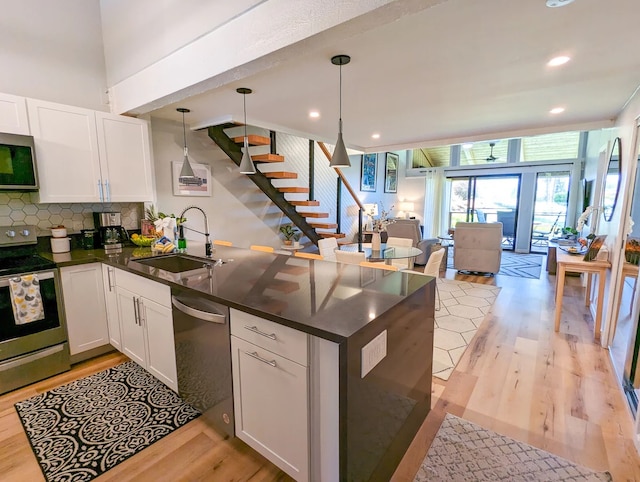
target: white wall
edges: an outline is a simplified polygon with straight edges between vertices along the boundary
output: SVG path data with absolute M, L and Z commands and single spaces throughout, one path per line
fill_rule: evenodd
M 221 239 L 230 241 L 237 247 L 248 247 L 252 244 L 268 245 L 278 248 L 282 244 L 277 231 L 283 213 L 245 176 L 238 173 L 238 168 L 216 145 L 207 135 L 205 131 L 192 132 L 187 129 L 187 142 L 191 162 L 210 164 L 212 175 L 212 197 L 174 196 L 171 177 L 171 161 L 181 161 L 183 157 L 183 137 L 182 124 L 155 118 L 151 118 L 157 197 L 157 210 L 178 216 L 183 209 L 190 205 L 195 205 L 201 208 L 207 213 L 212 239 Z M 185 215 L 188 220 L 186 226 L 190 226 L 200 231 L 204 231 L 204 224 L 200 213 L 193 209 Z M 199 234 L 186 231 L 185 236 L 190 240 L 202 243 L 205 238 Z
M 108 110 L 106 103 L 106 80 L 99 4 L 98 0 L 22 0 L 3 2 L 0 18 L 0 30 L 2 34 L 0 53 L 0 63 L 2 70 L 0 77 L 0 92 L 40 99 L 99 110 Z

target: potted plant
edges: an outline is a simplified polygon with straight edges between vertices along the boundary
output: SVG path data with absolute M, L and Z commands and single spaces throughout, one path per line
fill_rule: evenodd
M 280 232 L 282 233 L 284 240 L 284 244 L 288 246 L 288 245 L 292 245 L 294 240 L 296 241 L 300 238 L 300 233 L 298 229 L 294 226 L 290 224 L 280 226 Z
M 569 226 L 565 226 L 562 230 L 562 232 L 563 236 L 567 239 L 576 239 L 578 234 L 578 232 L 576 229 Z

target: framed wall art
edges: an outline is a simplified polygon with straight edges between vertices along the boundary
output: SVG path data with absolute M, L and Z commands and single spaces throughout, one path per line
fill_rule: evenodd
M 360 191 L 369 192 L 376 192 L 377 163 L 377 154 L 363 154 L 361 161 L 361 168 Z
M 397 193 L 397 173 L 398 167 L 399 157 L 396 153 L 386 152 L 385 168 L 385 172 L 384 193 Z
M 194 178 L 186 178 L 180 177 L 180 173 L 183 163 L 182 161 L 172 161 L 172 170 L 173 194 L 177 196 L 211 196 L 211 173 L 210 166 L 206 164 L 191 163 L 195 176 Z

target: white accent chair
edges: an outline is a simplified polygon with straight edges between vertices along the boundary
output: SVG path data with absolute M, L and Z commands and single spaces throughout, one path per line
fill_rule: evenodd
M 439 291 L 437 281 L 438 276 L 439 278 L 441 263 L 446 251 L 444 248 L 442 248 L 431 253 L 425 266 L 424 271 L 424 275 L 432 276 L 436 278 L 436 296 L 438 304 L 436 310 L 439 311 L 441 306 Z
M 490 273 L 494 274 L 499 272 L 502 252 L 503 228 L 502 223 L 476 223 L 458 222 L 455 227 L 454 238 L 454 268 L 459 271 Z
M 359 265 L 361 262 L 366 261 L 365 254 L 364 252 L 353 252 L 337 250 L 335 252 L 336 261 L 340 263 L 349 264 Z
M 325 260 L 332 261 L 336 261 L 336 257 L 334 251 L 339 248 L 337 242 L 335 238 L 331 237 L 332 238 L 323 238 L 318 241 L 318 246 L 320 255 L 322 255 Z

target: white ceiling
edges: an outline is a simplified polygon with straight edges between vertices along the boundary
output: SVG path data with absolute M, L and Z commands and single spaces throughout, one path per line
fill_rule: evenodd
M 579 0 L 560 8 L 547 8 L 544 0 L 447 0 L 437 5 L 363 32 L 340 33 L 332 43 L 332 31 L 324 32 L 322 40 L 307 39 L 303 55 L 298 54 L 244 79 L 240 73 L 232 83 L 151 112 L 152 116 L 180 120 L 176 106 L 192 109 L 186 119 L 192 128 L 204 127 L 228 118 L 242 122 L 242 98 L 234 89 L 247 86 L 255 92 L 247 97 L 248 123 L 333 143 L 337 136 L 339 68 L 330 63 L 331 56 L 344 53 L 352 56 L 352 62 L 342 68 L 344 139 L 348 147 L 370 152 L 437 145 L 537 133 L 608 127 L 640 86 L 640 53 L 637 47 L 640 0 Z M 568 55 L 573 59 L 563 67 L 549 68 L 545 62 L 557 55 Z M 555 106 L 565 107 L 565 113 L 553 116 L 548 111 Z M 320 112 L 320 119 L 309 119 L 308 112 L 314 108 Z M 370 138 L 373 133 L 381 134 L 378 140 Z

